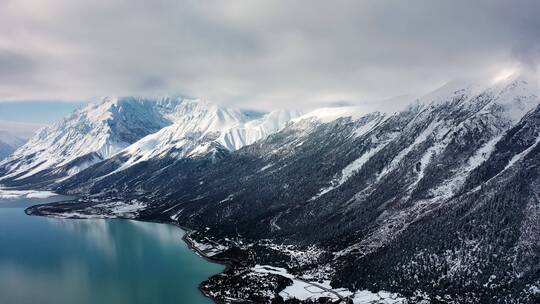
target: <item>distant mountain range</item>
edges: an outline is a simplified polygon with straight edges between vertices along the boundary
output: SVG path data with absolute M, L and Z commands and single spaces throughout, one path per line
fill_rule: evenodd
M 23 185 L 35 183 L 50 184 L 71 176 L 93 165 L 113 156 L 124 158 L 122 168 L 127 168 L 138 162 L 173 154 L 177 157 L 190 156 L 207 153 L 221 149 L 234 150 L 263 138 L 283 127 L 290 119 L 300 115 L 300 111 L 279 111 L 256 115 L 238 110 L 225 108 L 203 100 L 174 97 L 166 97 L 154 99 L 134 97 L 111 98 L 106 97 L 73 113 L 62 121 L 41 130 L 26 144 L 19 149 L 7 160 L 0 164 L 4 180 Z
M 442 303 L 537 303 L 540 296 L 540 104 L 537 79 L 528 75 L 516 75 L 498 83 L 474 84 L 453 82 L 412 102 L 405 110 L 393 113 L 364 113 L 361 108 L 351 106 L 318 109 L 310 112 L 282 111 L 253 115 L 200 100 L 179 98 L 106 98 L 75 113 L 54 126 L 44 129 L 0 165 L 0 184 L 23 187 L 37 187 L 80 196 L 79 203 L 40 206 L 29 209 L 28 213 L 69 217 L 127 217 L 176 223 L 193 230 L 192 240 L 213 249 L 212 254 L 234 263 L 228 272 L 203 283 L 203 289 L 214 298 L 223 302 L 230 299 L 280 303 L 298 301 L 281 292 L 293 281 L 280 281 L 271 273 L 261 274 L 257 264 L 282 267 L 303 280 L 331 281 L 331 286 L 353 302 L 360 290 L 394 292 L 414 303 L 423 300 Z
M 38 124 L 7 121 L 0 120 L 0 161 L 10 155 L 18 148 L 28 141 L 38 129 L 43 126 Z
M 0 160 L 1 160 L 5 158 L 11 154 L 18 148 L 23 145 L 26 141 L 25 139 L 21 138 L 10 133 L 4 130 L 0 130 Z

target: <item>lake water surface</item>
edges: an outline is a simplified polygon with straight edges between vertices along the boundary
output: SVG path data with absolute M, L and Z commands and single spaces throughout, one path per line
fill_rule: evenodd
M 114 304 L 133 303 L 169 303 L 192 304 L 213 303 L 199 292 L 198 284 L 210 276 L 222 271 L 224 266 L 212 263 L 194 254 L 181 239 L 183 231 L 171 225 L 123 220 L 87 220 L 57 219 L 25 215 L 24 209 L 31 205 L 47 202 L 54 199 L 13 199 L 0 201 L 0 304 L 51 303 L 57 304 L 70 303 Z

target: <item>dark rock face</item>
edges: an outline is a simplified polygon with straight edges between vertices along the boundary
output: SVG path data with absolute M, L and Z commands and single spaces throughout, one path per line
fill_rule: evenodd
M 332 285 L 353 290 L 363 289 L 396 291 L 408 297 L 422 292 L 433 298 L 446 299 L 459 303 L 534 303 L 540 299 L 536 290 L 540 283 L 540 143 L 540 107 L 535 108 L 517 122 L 508 113 L 508 100 L 489 91 L 474 95 L 458 90 L 442 102 L 414 105 L 401 112 L 391 115 L 373 113 L 357 119 L 343 118 L 327 123 L 306 120 L 295 123 L 263 140 L 231 153 L 216 145 L 212 152 L 193 158 L 178 159 L 168 156 L 139 163 L 124 170 L 118 170 L 122 155 L 108 159 L 83 171 L 58 185 L 56 190 L 97 199 L 109 198 L 136 199 L 148 202 L 148 208 L 139 214 L 141 218 L 167 220 L 201 231 L 208 229 L 208 234 L 217 239 L 238 238 L 254 243 L 264 239 L 305 247 L 315 244 L 329 255 L 319 262 L 333 269 Z M 239 283 L 230 277 L 215 277 L 204 286 L 231 285 Z M 259 299 L 260 294 L 236 288 L 236 296 L 246 292 L 245 299 Z M 253 259 L 268 259 L 258 252 Z M 276 278 L 274 285 L 286 284 Z M 229 270 L 242 275 L 242 269 Z

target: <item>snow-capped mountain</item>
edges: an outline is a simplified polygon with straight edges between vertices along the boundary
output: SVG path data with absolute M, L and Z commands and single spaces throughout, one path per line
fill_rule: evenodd
M 7 157 L 11 154 L 18 148 L 23 145 L 26 141 L 26 140 L 1 129 L 0 131 L 0 160 L 1 160 Z
M 194 100 L 185 103 L 185 107 L 179 113 L 175 123 L 159 131 L 144 138 L 130 146 L 118 154 L 117 158 L 126 159 L 119 169 L 124 169 L 134 164 L 148 160 L 152 158 L 170 156 L 178 159 L 187 156 L 191 157 L 216 151 L 222 149 L 233 151 L 263 138 L 281 129 L 292 119 L 300 115 L 301 111 L 274 111 L 255 119 L 240 110 L 222 107 L 202 100 Z
M 116 98 L 104 97 L 75 112 L 57 124 L 42 129 L 23 146 L 16 151 L 12 156 L 0 163 L 0 182 L 21 185 L 29 184 L 34 181 L 42 185 L 69 177 L 92 165 L 107 159 L 116 154 L 120 154 L 125 161 L 122 167 L 128 167 L 139 162 L 167 154 L 174 155 L 179 158 L 208 152 L 213 147 L 234 150 L 260 139 L 280 129 L 291 119 L 299 115 L 299 111 L 279 111 L 270 113 L 256 119 L 239 110 L 225 108 L 204 100 L 175 97 L 151 98 L 128 97 Z
M 423 294 L 460 303 L 535 303 L 535 290 L 540 286 L 539 221 L 538 196 L 540 192 L 540 102 L 537 79 L 523 74 L 495 83 L 465 85 L 454 82 L 416 100 L 405 110 L 394 113 L 363 113 L 361 108 L 349 107 L 319 109 L 296 118 L 273 134 L 237 150 L 227 147 L 224 133 L 214 135 L 210 132 L 196 138 L 210 138 L 215 153 L 200 153 L 197 157 L 177 158 L 178 149 L 168 149 L 158 157 L 151 157 L 119 170 L 115 170 L 141 150 L 127 148 L 124 152 L 135 152 L 123 157 L 119 154 L 71 177 L 58 185 L 57 190 L 92 198 L 77 206 L 44 207 L 31 211 L 52 214 L 70 211 L 94 216 L 106 212 L 102 201 L 138 201 L 147 205 L 136 215 L 141 218 L 174 222 L 204 233 L 204 237 L 233 246 L 235 256 L 245 254 L 257 264 L 277 263 L 306 276 L 332 281 L 333 287 L 351 290 L 363 289 L 392 291 L 408 296 Z M 276 298 L 280 287 L 270 278 L 246 275 L 250 270 L 242 265 L 219 278 L 220 285 L 205 284 L 217 296 L 256 299 L 256 291 L 242 290 L 233 295 L 212 290 L 229 283 L 233 286 L 275 286 L 265 295 Z M 299 251 L 279 250 L 277 244 L 289 244 Z M 226 240 L 241 239 L 235 246 Z M 249 247 L 237 244 L 257 244 Z
M 517 75 L 496 83 L 468 85 L 453 82 L 416 100 L 404 111 L 391 114 L 385 113 L 365 113 L 361 107 L 338 107 L 317 109 L 302 115 L 297 112 L 272 112 L 254 120 L 246 121 L 246 116 L 239 111 L 221 108 L 207 103 L 193 102 L 187 114 L 183 114 L 178 122 L 140 140 L 119 153 L 111 161 L 110 168 L 122 162 L 122 170 L 133 164 L 147 161 L 155 158 L 167 160 L 186 155 L 205 155 L 209 148 L 222 148 L 229 151 L 235 151 L 281 129 L 289 122 L 289 130 L 303 130 L 297 136 L 310 137 L 313 129 L 322 124 L 328 124 L 344 119 L 348 119 L 360 125 L 354 132 L 343 139 L 351 142 L 369 135 L 369 141 L 361 144 L 362 153 L 336 173 L 329 186 L 320 188 L 319 196 L 329 192 L 343 184 L 373 157 L 391 147 L 400 152 L 378 172 L 377 182 L 400 167 L 400 163 L 411 153 L 430 142 L 435 144 L 423 153 L 417 172 L 422 174 L 433 157 L 441 153 L 455 140 L 450 134 L 467 134 L 469 128 L 482 129 L 481 140 L 474 145 L 483 144 L 469 163 L 470 167 L 464 169 L 467 173 L 488 157 L 490 151 L 504 133 L 538 105 L 538 83 L 536 78 L 525 75 Z M 413 119 L 407 124 L 395 129 L 390 128 L 378 137 L 373 137 L 373 132 L 388 127 L 391 122 L 402 118 Z M 272 150 L 270 154 L 276 154 L 288 157 L 279 151 L 290 152 L 286 145 Z M 294 139 L 299 148 L 302 144 L 302 138 Z M 335 160 L 335 166 L 345 160 Z M 350 159 L 349 155 L 343 159 Z
M 178 98 L 165 98 L 157 100 L 131 97 L 121 98 L 112 98 L 106 97 L 94 102 L 79 110 L 52 126 L 43 128 L 23 146 L 16 151 L 11 157 L 0 163 L 0 170 L 3 174 L 2 179 L 23 180 L 36 176 L 40 180 L 47 178 L 62 178 L 76 173 L 83 169 L 116 153 L 141 138 L 171 124 L 174 117 L 175 108 L 183 101 Z

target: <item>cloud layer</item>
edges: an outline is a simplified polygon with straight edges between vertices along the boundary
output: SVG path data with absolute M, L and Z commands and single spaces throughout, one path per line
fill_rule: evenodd
M 525 65 L 537 65 L 540 57 L 540 2 L 535 0 L 423 1 L 325 1 L 175 0 L 39 0 L 27 1 L 5 0 L 0 3 L 0 100 L 60 99 L 79 100 L 101 95 L 149 95 L 179 93 L 252 108 L 303 107 L 328 102 L 369 102 L 399 95 L 424 92 L 454 78 L 473 77 L 489 77 L 501 71 Z M 392 107 L 392 103 L 378 102 L 377 107 Z

